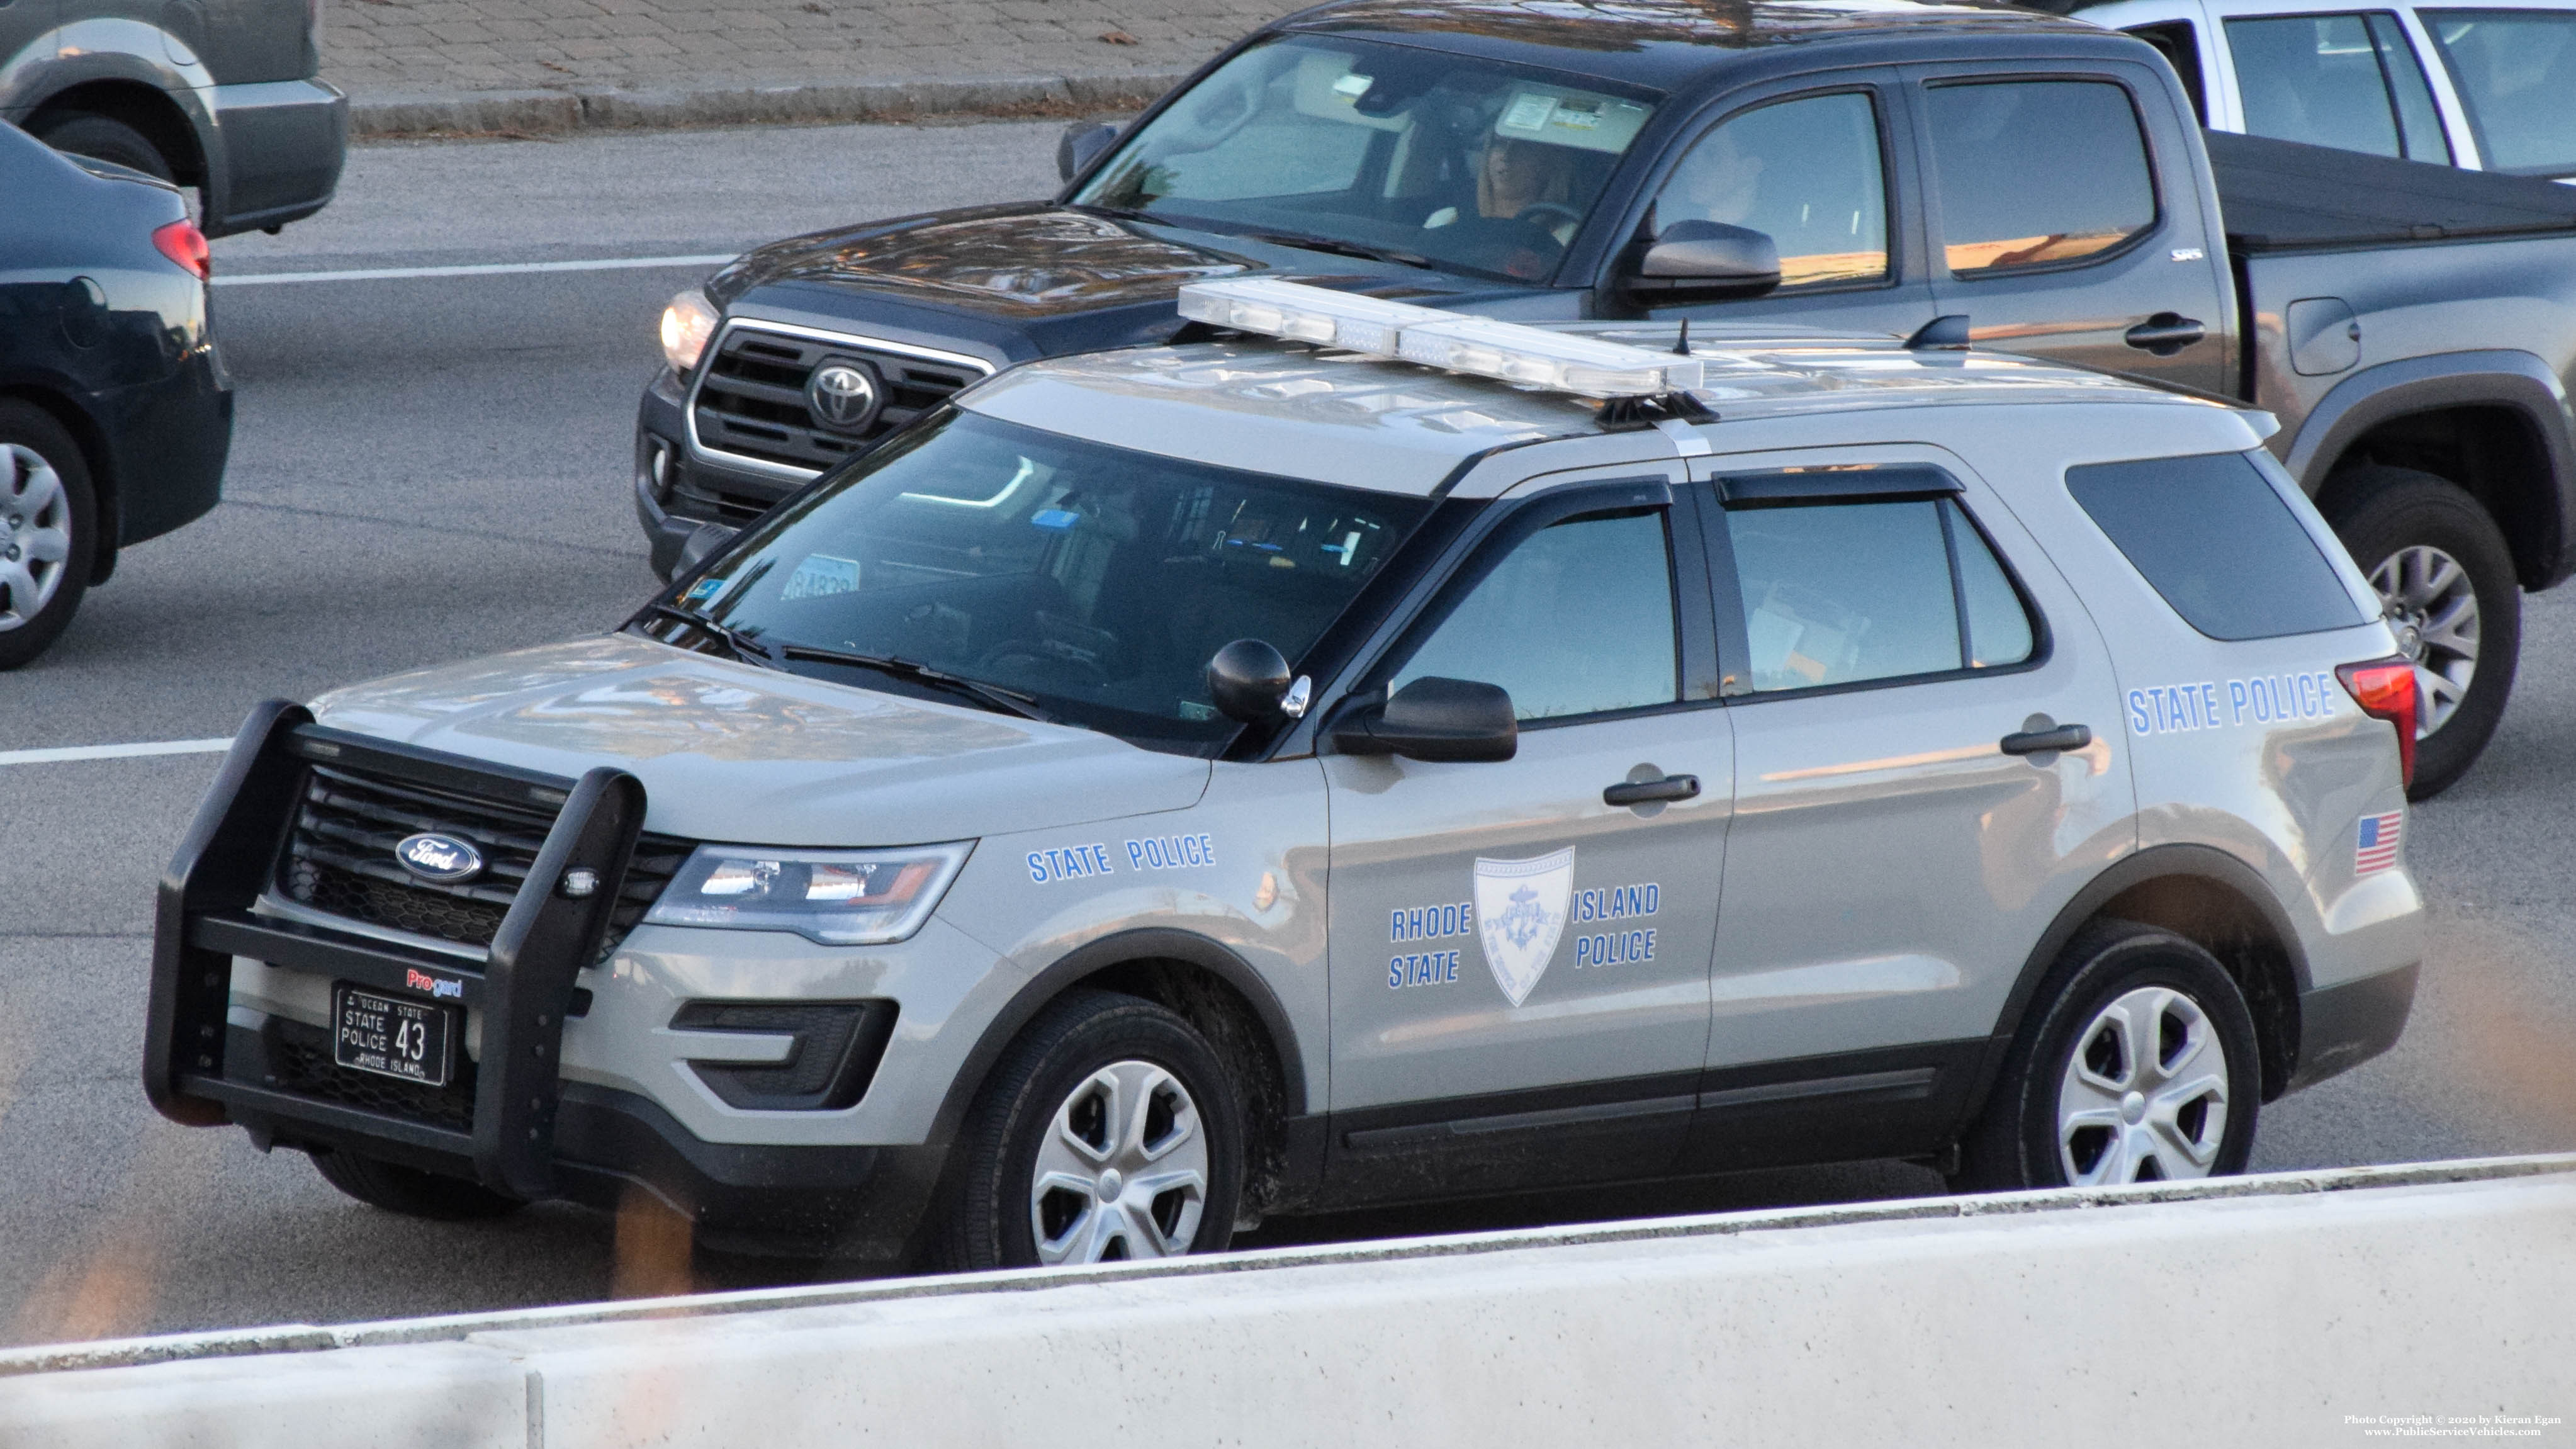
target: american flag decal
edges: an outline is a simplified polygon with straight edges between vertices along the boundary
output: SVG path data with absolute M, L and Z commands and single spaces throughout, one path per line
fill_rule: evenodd
M 2392 868 L 2395 862 L 2403 820 L 2403 811 L 2394 811 L 2365 817 L 2359 821 L 2355 857 L 2355 875 L 2365 875 Z

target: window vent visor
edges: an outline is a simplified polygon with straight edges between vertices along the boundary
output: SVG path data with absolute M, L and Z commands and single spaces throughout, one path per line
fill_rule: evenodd
M 1962 493 L 1962 485 L 1944 470 L 1926 465 L 1858 466 L 1804 468 L 1720 476 L 1716 481 L 1721 497 L 1728 507 L 1753 507 L 1834 501 L 1847 502 L 1947 497 Z

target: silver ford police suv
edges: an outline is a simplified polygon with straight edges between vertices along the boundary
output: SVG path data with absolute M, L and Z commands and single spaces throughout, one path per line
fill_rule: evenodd
M 310 1153 L 330 1182 L 379 1207 L 449 1218 L 649 1191 L 725 1245 L 970 1264 L 1053 1264 L 1217 1249 L 1263 1213 L 1831 1159 L 1922 1157 L 1976 1188 L 2194 1177 L 2243 1168 L 2260 1103 L 2385 1050 L 2403 1027 L 2422 949 L 2421 901 L 2402 852 L 2414 678 L 2367 585 L 2261 443 L 2265 416 L 2026 359 L 1865 338 L 1679 340 L 1668 329 L 1520 327 L 1264 280 L 1185 291 L 1201 342 L 1034 363 L 990 380 L 764 517 L 619 631 L 262 707 L 247 724 L 162 887 L 145 1082 L 161 1112 Z

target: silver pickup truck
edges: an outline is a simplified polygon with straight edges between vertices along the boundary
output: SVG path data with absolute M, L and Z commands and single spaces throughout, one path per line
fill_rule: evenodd
M 2422 674 L 2420 799 L 2462 775 L 2504 711 L 2518 646 L 2519 594 L 2566 577 L 2576 482 L 2566 382 L 2576 364 L 2576 193 L 2539 182 L 2243 137 L 2202 137 L 2182 82 L 2148 44 L 2089 24 L 1992 5 L 1853 6 L 1767 0 L 1724 9 L 1652 0 L 1533 21 L 1527 7 L 1476 0 L 1339 0 L 1264 26 L 1124 130 L 1077 126 L 1059 152 L 1068 183 L 1054 200 L 869 223 L 764 246 L 672 303 L 663 328 L 671 366 L 645 390 L 637 440 L 637 507 L 666 571 L 701 524 L 738 525 L 983 375 L 1028 359 L 1169 339 L 1180 284 L 1262 271 L 1449 309 L 1515 319 L 1698 319 L 1913 335 L 1940 316 L 1963 316 L 1976 343 L 2216 393 L 2272 411 L 2284 425 L 2271 443 L 2379 587 Z

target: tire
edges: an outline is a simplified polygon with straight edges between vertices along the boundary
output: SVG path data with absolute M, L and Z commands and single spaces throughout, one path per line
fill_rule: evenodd
M 2210 953 L 2178 935 L 2134 922 L 2104 922 L 2084 929 L 2069 946 L 2018 1035 L 2010 1058 L 1978 1122 L 1962 1141 L 1955 1191 L 1992 1191 L 2193 1178 L 2240 1173 L 2249 1159 L 2261 1094 L 2258 1046 L 2250 1011 L 2236 985 Z M 2134 1033 L 2143 1026 L 2154 1029 L 2153 1052 Z
M 2417 762 L 2409 798 L 2427 800 L 2456 782 L 2479 757 L 2499 723 L 2512 689 L 2519 651 L 2521 593 L 2511 551 L 2490 514 L 2462 488 L 2430 473 L 2375 464 L 2343 470 L 2331 480 L 2326 495 L 2335 504 L 2331 517 L 2348 550 L 2381 597 L 2407 653 L 2416 659 L 2419 708 Z
M 1239 1098 L 1217 1054 L 1185 1019 L 1154 1003 L 1117 993 L 1075 992 L 1047 1008 L 997 1062 L 960 1135 L 930 1254 L 933 1265 L 958 1270 L 1064 1265 L 1223 1250 L 1230 1241 L 1242 1190 L 1243 1134 Z M 1102 1188 L 1113 1194 L 1104 1212 Z
M 92 575 L 97 536 L 95 498 L 84 454 L 56 420 L 31 404 L 0 399 L 0 670 L 17 668 L 40 656 L 70 622 Z
M 443 1221 L 469 1221 L 501 1217 L 525 1205 L 518 1200 L 496 1193 L 476 1183 L 435 1174 L 343 1151 L 314 1152 L 313 1161 L 323 1178 L 348 1196 L 378 1208 L 411 1217 Z
M 121 165 L 176 185 L 175 167 L 143 133 L 121 121 L 106 116 L 78 113 L 45 123 L 35 130 L 36 136 L 57 150 Z

